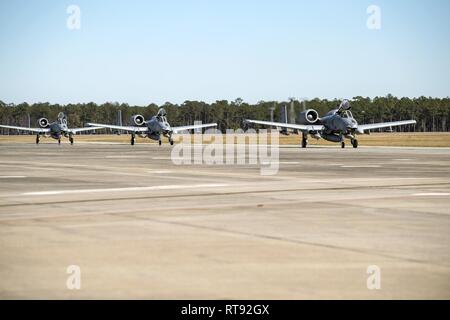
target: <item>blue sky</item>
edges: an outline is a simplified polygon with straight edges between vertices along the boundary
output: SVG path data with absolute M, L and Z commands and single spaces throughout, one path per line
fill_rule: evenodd
M 212 101 L 240 97 L 249 102 L 264 100 L 286 100 L 289 96 L 311 98 L 350 98 L 359 95 L 373 97 L 391 93 L 397 96 L 424 96 L 445 97 L 450 95 L 450 0 L 417 1 L 411 0 L 394 0 L 244 1 L 227 0 L 221 1 L 100 1 L 0 0 L 0 100 L 7 102 L 40 102 L 63 103 L 119 101 L 135 105 L 193 100 Z M 66 27 L 67 7 L 73 4 L 79 6 L 81 13 L 81 29 L 72 31 Z M 369 30 L 365 24 L 369 16 L 365 10 L 373 3 L 381 8 L 381 30 Z

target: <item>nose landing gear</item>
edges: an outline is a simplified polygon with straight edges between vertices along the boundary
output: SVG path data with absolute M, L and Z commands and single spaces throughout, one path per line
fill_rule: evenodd
M 135 138 L 136 140 L 135 135 L 131 135 L 131 145 L 133 146 L 135 143 Z
M 40 135 L 38 135 L 40 134 L 36 135 L 36 144 L 39 144 L 40 140 Z
M 69 136 L 69 141 L 72 146 L 74 143 L 74 139 L 72 135 Z
M 356 139 L 352 139 L 351 141 L 353 148 L 358 148 L 358 140 Z

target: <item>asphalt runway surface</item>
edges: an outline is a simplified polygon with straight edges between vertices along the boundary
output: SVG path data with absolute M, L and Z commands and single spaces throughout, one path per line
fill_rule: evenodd
M 287 146 L 280 147 L 280 170 L 275 176 L 260 175 L 260 165 L 215 165 L 193 164 L 176 165 L 171 161 L 171 146 L 84 143 L 71 145 L 43 144 L 38 146 L 31 144 L 0 144 L 0 298 L 57 298 L 228 299 L 359 299 L 450 298 L 450 149 L 361 147 L 357 149 L 333 147 L 313 147 L 306 149 Z M 81 289 L 73 290 L 67 288 L 67 268 L 72 265 L 79 266 L 81 273 Z M 379 279 L 380 289 L 373 289 L 375 279 Z M 379 272 L 368 274 L 368 268 Z

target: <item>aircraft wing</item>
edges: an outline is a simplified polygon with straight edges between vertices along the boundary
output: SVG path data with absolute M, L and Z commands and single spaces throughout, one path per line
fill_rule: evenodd
M 218 126 L 217 125 L 216 123 L 208 123 L 210 124 L 192 125 L 176 127 L 172 127 L 172 131 L 175 133 L 179 133 L 178 132 L 187 130 L 203 128 L 214 127 Z
M 364 132 L 362 131 L 366 130 L 382 128 L 397 126 L 412 124 L 416 124 L 416 121 L 414 120 L 403 120 L 405 121 L 386 122 L 380 123 L 368 124 L 358 125 L 358 131 Z
M 74 128 L 67 130 L 70 132 L 75 134 L 79 132 L 89 131 L 91 130 L 104 129 L 104 127 L 86 127 L 82 128 Z
M 96 129 L 103 128 L 108 128 L 118 130 L 122 130 L 130 132 L 146 132 L 148 131 L 148 127 L 128 126 L 109 125 L 103 124 L 91 123 L 87 123 L 88 126 L 95 127 Z
M 13 129 L 19 130 L 32 132 L 39 133 L 46 133 L 50 131 L 50 129 L 48 128 L 38 128 L 20 127 L 14 126 L 0 125 L 0 127 L 4 128 Z
M 246 119 L 245 121 L 248 123 L 258 124 L 262 125 L 278 127 L 292 129 L 296 129 L 302 131 L 319 131 L 324 129 L 324 125 L 308 125 L 292 124 L 286 123 L 272 122 L 266 121 L 252 120 Z

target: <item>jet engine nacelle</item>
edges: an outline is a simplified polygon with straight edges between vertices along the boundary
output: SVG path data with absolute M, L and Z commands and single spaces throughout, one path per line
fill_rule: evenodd
M 39 119 L 38 120 L 38 125 L 43 128 L 44 128 L 48 127 L 49 123 L 48 119 L 46 118 L 41 118 Z
M 132 125 L 133 123 L 138 126 L 140 126 L 144 124 L 145 122 L 145 118 L 141 115 L 134 115 L 131 117 L 131 121 Z
M 299 114 L 299 124 L 305 125 L 314 124 L 319 120 L 319 115 L 317 111 L 313 109 L 309 109 L 305 111 L 304 111 Z

